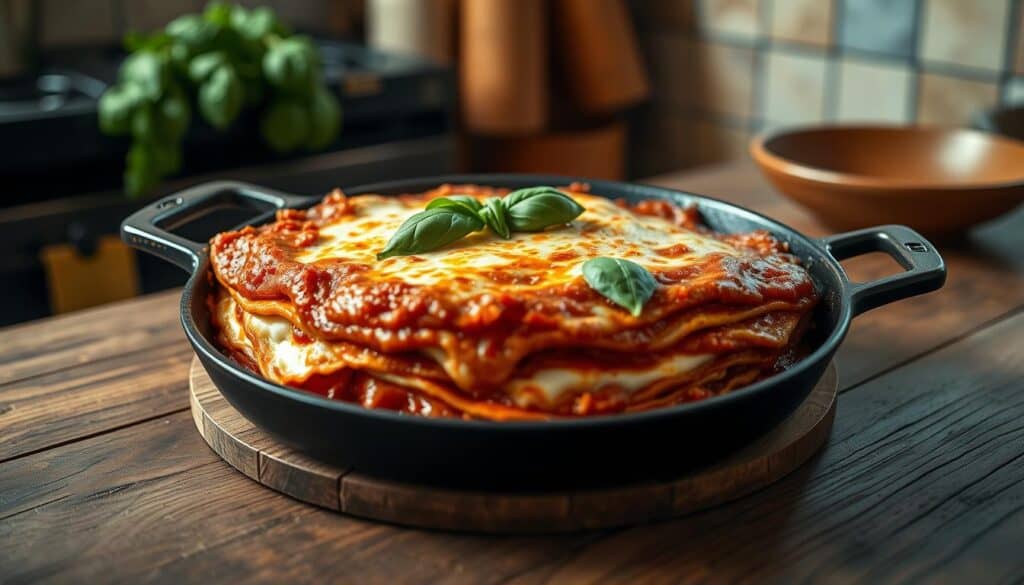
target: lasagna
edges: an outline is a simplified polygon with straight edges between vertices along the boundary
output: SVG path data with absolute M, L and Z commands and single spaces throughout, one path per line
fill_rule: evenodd
M 585 184 L 559 188 L 584 209 L 573 221 L 538 231 L 513 233 L 506 240 L 483 229 L 430 252 L 376 259 L 401 225 L 435 198 L 462 195 L 482 201 L 507 194 L 506 190 L 472 185 L 445 185 L 424 193 L 391 196 L 332 193 L 308 210 L 281 210 L 272 224 L 221 233 L 210 242 L 213 288 L 209 302 L 219 345 L 233 359 L 274 382 L 374 408 L 390 409 L 410 414 L 505 421 L 577 417 L 647 410 L 702 399 L 731 391 L 775 373 L 796 358 L 816 297 L 812 279 L 785 245 L 765 231 L 722 235 L 700 225 L 699 211 L 655 199 L 633 204 L 593 195 Z M 602 257 L 622 258 L 645 268 L 657 284 L 640 312 L 627 311 L 589 286 L 581 267 L 587 260 Z

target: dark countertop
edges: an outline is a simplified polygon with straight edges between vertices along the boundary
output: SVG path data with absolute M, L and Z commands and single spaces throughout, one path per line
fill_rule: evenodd
M 943 247 L 950 275 L 943 291 L 884 307 L 858 318 L 838 356 L 841 392 L 835 426 L 825 449 L 792 475 L 753 496 L 688 517 L 632 528 L 546 537 L 485 537 L 407 529 L 347 517 L 306 505 L 261 487 L 220 460 L 196 433 L 188 409 L 187 371 L 192 354 L 177 324 L 177 294 L 171 292 L 7 329 L 0 336 L 0 561 L 0 582 L 40 581 L 295 581 L 529 583 L 730 581 L 1019 582 L 1024 573 L 1024 335 L 1024 217 L 1019 215 L 976 232 L 967 242 Z M 815 236 L 827 232 L 806 214 L 771 192 L 750 165 L 734 165 L 651 180 L 747 205 Z M 848 263 L 855 278 L 876 278 L 891 269 L 889 259 L 869 255 Z

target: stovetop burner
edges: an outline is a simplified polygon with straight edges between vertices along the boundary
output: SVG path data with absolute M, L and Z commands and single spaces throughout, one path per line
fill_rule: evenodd
M 20 120 L 43 114 L 56 112 L 65 108 L 79 106 L 93 106 L 106 88 L 106 84 L 99 80 L 82 74 L 57 70 L 51 70 L 42 73 L 35 77 L 22 77 L 11 80 L 0 81 L 0 123 L 10 120 Z

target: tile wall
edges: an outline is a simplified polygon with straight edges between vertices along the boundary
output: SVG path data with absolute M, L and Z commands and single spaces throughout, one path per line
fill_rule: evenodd
M 652 103 L 637 114 L 632 137 L 631 174 L 640 177 L 675 169 L 745 157 L 746 139 L 760 131 L 784 126 L 828 122 L 877 122 L 966 125 L 974 112 L 1001 103 L 1024 103 L 1024 0 L 630 0 L 655 89 Z

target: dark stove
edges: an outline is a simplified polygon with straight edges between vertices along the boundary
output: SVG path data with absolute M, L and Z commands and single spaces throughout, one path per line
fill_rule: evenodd
M 126 138 L 110 138 L 100 133 L 96 120 L 96 107 L 102 92 L 116 80 L 118 66 L 124 55 L 121 51 L 109 48 L 55 55 L 40 75 L 0 83 L 0 175 L 5 193 L 1 207 L 118 188 L 129 143 Z M 345 122 L 339 140 L 328 149 L 335 151 L 399 140 L 450 133 L 454 89 L 450 70 L 415 58 L 372 51 L 352 43 L 323 39 L 319 40 L 327 84 L 338 92 Z M 254 116 L 244 117 L 225 133 L 217 132 L 195 116 L 185 147 L 183 177 L 241 166 L 275 162 L 307 156 L 301 152 L 286 158 L 267 149 L 259 137 Z
M 0 125 L 9 120 L 22 120 L 48 116 L 52 113 L 92 107 L 108 85 L 99 80 L 82 74 L 58 70 L 49 70 L 37 75 L 6 80 L 0 80 Z
M 38 254 L 47 245 L 70 242 L 87 256 L 101 235 L 117 233 L 120 220 L 145 202 L 128 200 L 119 190 L 128 140 L 101 135 L 96 120 L 96 105 L 103 91 L 116 80 L 118 66 L 125 54 L 116 48 L 100 48 L 50 55 L 39 74 L 0 82 L 0 250 L 0 325 L 48 315 L 47 284 Z M 343 114 L 342 133 L 324 153 L 281 156 L 264 147 L 253 119 L 242 119 L 223 134 L 195 119 L 186 140 L 183 171 L 152 194 L 151 199 L 201 181 L 219 178 L 235 178 L 300 193 L 325 193 L 332 188 L 385 179 L 452 172 L 455 156 L 453 135 L 454 79 L 450 69 L 415 58 L 377 52 L 352 43 L 319 38 L 325 78 L 340 98 Z M 183 274 L 140 255 L 141 288 L 146 293 L 183 283 Z M 212 232 L 231 227 L 234 217 L 204 227 Z

